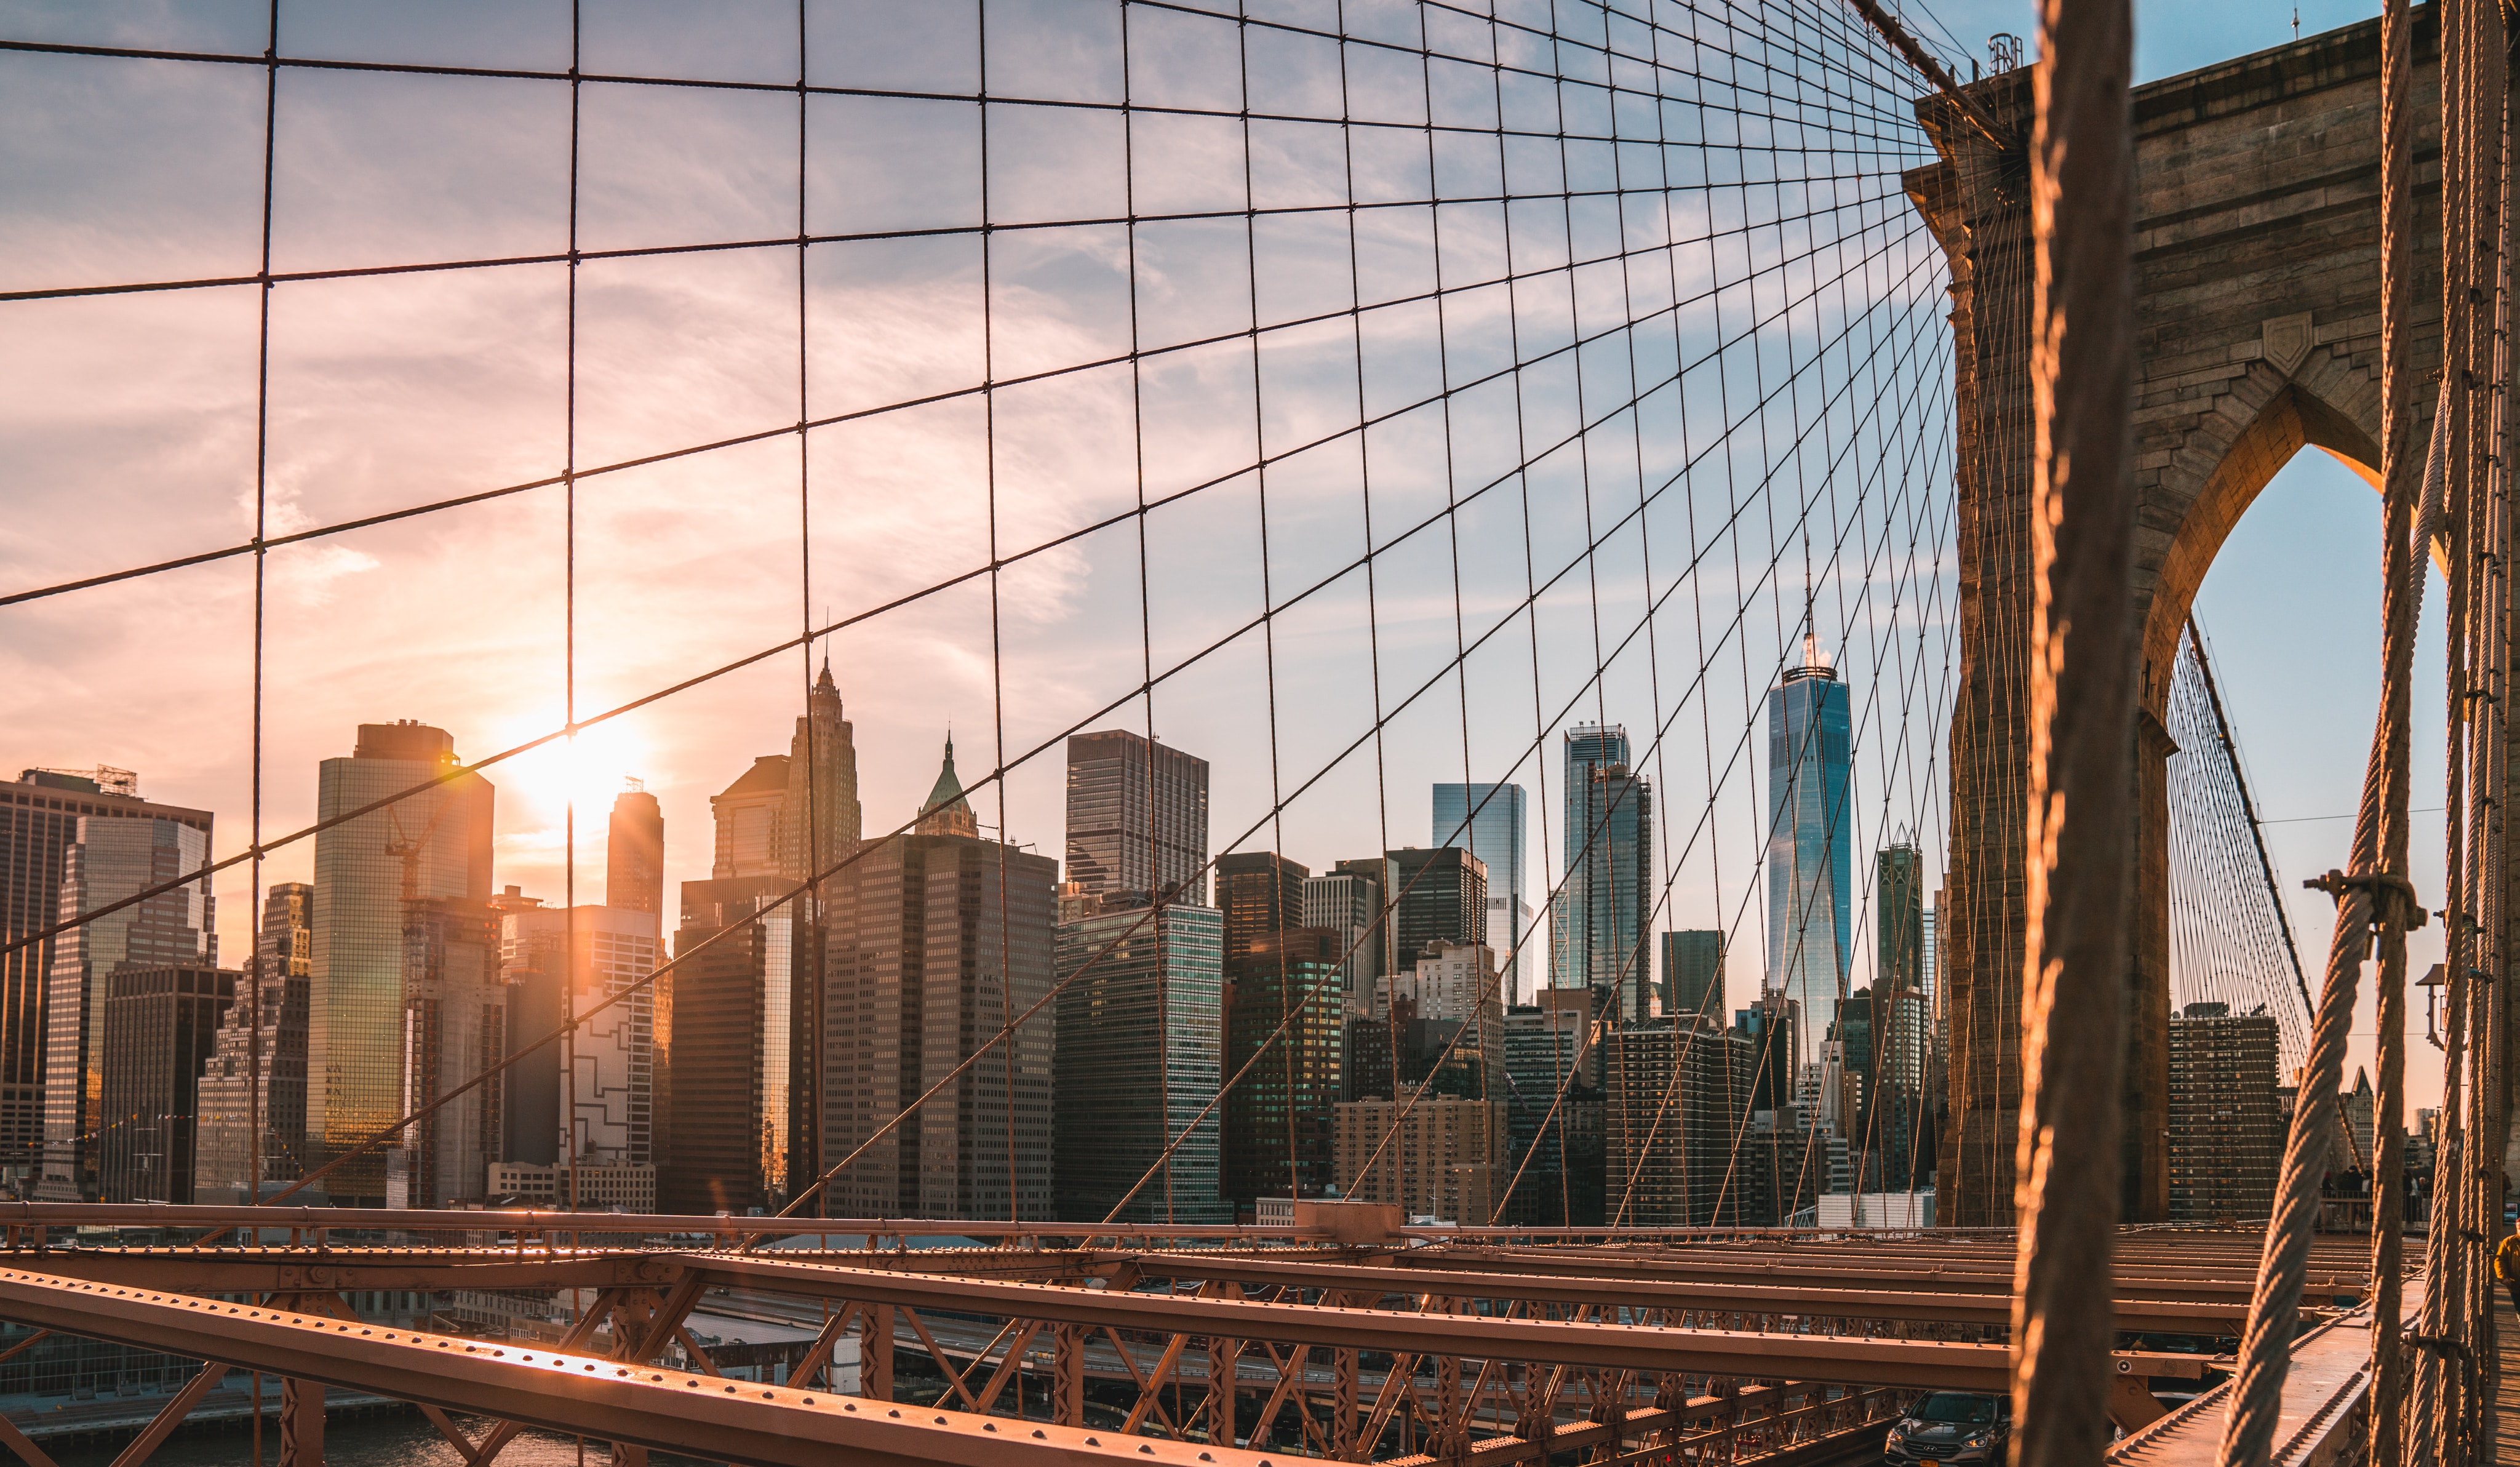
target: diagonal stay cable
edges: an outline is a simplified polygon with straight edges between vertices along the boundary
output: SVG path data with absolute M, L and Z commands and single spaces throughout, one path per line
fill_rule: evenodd
M 30 946 L 111 913 L 181 889 L 219 871 L 297 842 L 524 754 L 810 642 L 989 574 L 1000 567 L 1084 536 L 1109 525 L 1124 522 L 1145 511 L 1125 510 L 1095 526 L 1075 530 L 995 563 L 979 566 L 837 619 L 803 636 L 788 638 L 563 727 L 526 741 L 467 765 L 458 765 L 411 787 L 196 869 L 191 873 L 145 888 L 130 895 L 59 922 L 0 947 L 0 956 Z M 1162 675 L 1165 679 L 1196 663 L 1259 625 L 1261 621 L 1302 602 L 1418 534 L 1492 490 L 1511 481 L 1531 466 L 1527 463 L 1515 467 L 1453 504 L 1432 512 L 1379 547 L 1374 547 L 1302 590 L 1278 607 L 1269 609 L 1176 664 Z M 1535 464 L 1628 410 L 1626 403 L 1594 422 L 1581 424 L 1530 461 Z M 1655 391 L 1684 380 L 1688 372 L 1715 358 L 1711 356 L 1682 367 L 1631 401 L 1642 401 Z M 1242 476 L 1248 469 L 1238 469 L 1235 473 L 1149 503 L 1150 509 Z M 1692 467 L 1727 439 L 1721 436 L 1688 461 Z M 1330 442 L 1371 427 L 1370 423 L 1329 435 L 1320 441 Z M 1761 402 L 1762 407 L 1794 380 L 1788 378 Z M 1264 458 L 1264 462 L 1290 457 L 1302 448 Z M 1016 765 L 1042 752 L 1045 744 L 1014 761 Z M 1575 349 L 1579 343 L 1555 350 Z M 1517 370 L 1505 367 L 1498 375 Z M 1875 256 L 1888 252 L 1886 245 Z
M 678 968 L 689 958 L 698 955 L 731 932 L 743 930 L 740 924 L 722 930 L 655 969 L 574 1017 L 572 1022 L 533 1042 L 462 1085 L 448 1091 L 428 1105 L 381 1128 L 314 1171 L 298 1179 L 270 1200 L 275 1202 L 292 1195 L 356 1157 L 374 1149 L 421 1119 L 502 1074 L 525 1056 L 559 1040 L 578 1027 L 616 1004 L 650 988 L 657 980 Z M 1229 631 L 1215 641 L 1182 661 L 1156 677 L 1130 689 L 1116 699 L 1043 741 L 1009 763 L 995 769 L 967 789 L 975 789 L 1004 778 L 1013 768 L 1018 767 L 1051 749 L 1058 747 L 1068 735 L 1082 730 L 1099 719 L 1140 698 L 1149 695 L 1154 685 L 1166 680 L 1245 634 L 1262 619 L 1275 615 L 1274 610 Z M 1397 717 L 1428 692 L 1436 688 L 1453 670 L 1455 664 L 1449 663 L 1435 670 L 1419 688 L 1394 707 L 1368 731 L 1335 755 L 1318 771 L 1278 803 L 1289 803 L 1298 799 L 1374 736 L 1392 719 Z M 1094 969 L 1095 958 L 1057 985 L 1011 1024 L 983 1043 L 949 1076 L 926 1093 L 931 1094 L 966 1072 L 1004 1038 L 1014 1031 L 1077 980 Z M 401 794 L 389 797 L 334 819 L 328 824 L 336 824 L 387 805 L 484 767 L 497 760 L 565 736 L 570 731 L 564 729 L 544 736 L 527 744 L 469 766 L 461 766 Z M 764 903 L 755 914 L 766 914 L 816 889 L 855 863 L 879 846 L 881 842 L 866 843 L 825 870 L 791 888 L 774 900 Z M 790 1207 L 800 1206 L 807 1196 L 815 1195 L 823 1184 L 835 1175 L 883 1135 L 914 1112 L 924 1099 L 923 1094 L 920 1101 L 898 1113 L 846 1159 L 829 1171 L 813 1190 L 799 1197 Z M 1526 604 L 1533 603 L 1572 571 L 1583 559 L 1598 550 L 1598 541 L 1549 580 L 1525 597 Z M 1369 552 L 1366 556 L 1290 599 L 1286 605 L 1290 606 L 1349 573 L 1377 552 Z M 1462 660 L 1481 649 L 1489 637 L 1497 635 L 1511 621 L 1509 614 L 1460 655 Z M 1102 950 L 1106 953 L 1124 941 L 1149 919 L 1154 908 L 1148 908 L 1148 916 L 1143 916 Z M 1279 812 L 1274 808 L 1228 847 L 1239 846 Z M 1650 500 L 1646 500 L 1604 532 L 1605 536 L 1615 534 L 1631 515 L 1642 514 Z M 170 890 L 200 879 L 208 873 L 206 869 L 159 890 Z M 794 638 L 748 661 L 791 648 L 799 643 Z M 915 817 L 890 833 L 897 836 L 915 828 L 917 822 Z M 608 713 L 581 722 L 576 727 L 581 729 L 611 715 Z M 1693 562 L 1689 571 L 1675 578 L 1672 594 L 1696 566 Z M 1675 475 L 1665 488 L 1685 479 L 1688 471 L 1685 467 L 1682 472 Z M 124 905 L 159 892 L 153 891 L 115 904 Z M 85 914 L 79 921 L 90 920 L 112 908 L 101 908 L 96 912 Z M 299 839 L 310 830 L 288 839 Z M 1711 443 L 1705 452 L 1711 453 L 1715 445 Z M 653 701 L 657 694 L 640 702 Z M 1445 511 L 1429 519 L 1441 518 Z M 1515 768 L 1520 768 L 1522 760 L 1517 760 Z M 1782 390 L 1785 384 L 1780 384 L 1778 390 Z M 273 845 L 289 844 L 286 840 Z
M 1608 655 L 1598 660 L 1593 677 L 1580 686 L 1559 711 L 1558 719 L 1565 717 L 1586 695 L 1594 692 L 1603 680 L 1608 666 L 1614 665 L 1618 659 L 1634 642 L 1658 613 L 1662 604 L 1678 592 L 1681 585 L 1686 582 L 1696 568 L 1697 561 L 1692 561 L 1689 569 L 1674 578 L 1672 586 L 1651 603 L 1636 626 L 1632 627 Z M 1439 1072 L 1461 1040 L 1470 1031 L 1467 1025 L 1456 1031 L 1430 1067 L 1427 1080 L 1420 1082 L 1408 1101 L 1394 1116 L 1391 1123 L 1385 1129 L 1373 1152 L 1356 1169 L 1356 1175 L 1368 1175 L 1372 1173 L 1383 1151 L 1416 1105 L 1432 1083 L 1433 1076 Z M 1198 1114 L 1157 1160 L 1155 1167 L 1162 1166 L 1178 1146 L 1188 1139 L 1198 1123 L 1204 1119 L 1251 1067 L 1275 1045 L 1302 1013 L 1304 1005 L 1298 1005 L 1296 1011 L 1288 1015 L 1239 1071 L 1221 1087 L 1219 1093 Z M 1538 593 L 1546 591 L 1572 572 L 1576 564 L 1589 562 L 1601 544 L 1614 535 L 1634 517 L 1641 514 L 1664 490 L 1658 489 L 1655 494 L 1642 500 L 1638 509 L 1624 516 L 1590 546 L 1585 553 L 1571 560 L 1567 566 L 1530 597 L 1526 597 L 1526 605 L 1537 600 Z M 1671 724 L 1676 721 L 1688 700 L 1703 683 L 1706 672 L 1711 664 L 1711 659 L 1701 663 L 1697 675 L 1688 691 L 1684 693 L 1646 752 L 1650 754 L 1659 747 Z M 1513 616 L 1519 613 L 1518 608 L 1503 618 L 1464 652 L 1462 656 L 1479 649 L 1489 637 L 1497 635 L 1509 625 Z M 1588 854 L 1606 827 L 1610 813 L 1604 811 L 1601 819 L 1595 822 L 1587 835 L 1580 853 Z M 1519 771 L 1525 762 L 1539 753 L 1540 740 L 1536 740 L 1506 773 L 1508 778 Z M 1688 848 L 1694 849 L 1696 841 L 1712 817 L 1711 804 L 1701 812 L 1697 830 L 1692 833 Z M 1776 479 L 1778 465 L 1773 464 L 1750 498 L 1757 499 Z M 1725 637 L 1718 642 L 1717 652 L 1721 650 L 1724 641 L 1729 641 L 1732 631 L 1737 630 L 1741 622 L 1741 614 L 1737 613 L 1726 630 Z M 1538 916 L 1536 911 L 1532 929 L 1517 936 L 1517 949 L 1526 944 L 1537 930 Z M 1547 894 L 1553 899 L 1543 911 L 1553 905 L 1554 898 L 1564 887 L 1567 877 L 1562 876 Z M 1774 551 L 1766 573 L 1773 573 L 1783 552 L 1780 544 Z M 1328 979 L 1316 982 L 1313 989 L 1308 990 L 1304 1002 L 1308 1004 Z M 1625 977 L 1630 964 L 1637 959 L 1633 952 L 1621 965 L 1621 977 Z M 1427 689 L 1422 687 L 1419 691 L 1394 710 L 1395 713 L 1406 707 Z M 1900 339 L 1903 344 L 1912 340 L 1916 333 L 1912 332 Z M 1735 520 L 1746 506 L 1746 500 L 1742 506 L 1736 506 L 1734 513 Z M 1134 1188 L 1129 1197 L 1124 1197 L 1119 1205 L 1123 1208 L 1135 1193 Z M 1687 475 L 1684 469 L 1683 474 L 1675 476 L 1671 482 L 1675 483 Z M 1807 501 L 1803 513 L 1807 517 L 1810 511 L 1810 505 Z M 1909 310 L 1917 308 L 1915 300 L 1911 300 Z M 1818 428 L 1816 422 L 1811 429 L 1806 429 L 1805 436 Z M 1742 747 L 1746 747 L 1747 733 L 1745 729 Z M 1877 342 L 1873 350 L 1876 354 L 1881 348 Z M 1151 1167 L 1146 1176 L 1149 1177 L 1154 1173 Z M 1554 1116 L 1556 1108 L 1553 1104 L 1550 1115 Z M 1655 910 L 1660 911 L 1661 903 L 1658 899 Z M 1919 295 L 1915 299 L 1920 300 L 1927 298 Z M 1144 1185 L 1147 1177 L 1142 1177 L 1140 1185 Z M 1112 1216 L 1116 1217 L 1118 1211 L 1115 1207 Z M 1565 1090 L 1561 1087 L 1560 1096 L 1561 1101 Z M 1799 446 L 1801 438 L 1797 438 L 1795 446 Z M 1395 894 L 1393 905 L 1398 901 Z M 1573 863 L 1569 862 L 1570 875 Z M 1671 487 L 1667 482 L 1663 489 Z M 1439 670 L 1438 681 L 1442 674 Z
M 1378 300 L 1372 306 L 1334 309 L 1167 344 L 1083 360 L 1000 380 L 955 388 L 676 447 L 579 470 L 574 477 L 580 481 L 760 442 L 801 431 L 818 430 L 979 396 L 991 391 L 1042 383 L 1238 342 L 1251 336 L 1294 331 L 1375 311 L 1439 300 L 1444 298 L 1561 274 L 1678 247 L 1677 243 L 1650 246 Z M 249 554 L 560 485 L 566 477 L 553 475 L 422 503 L 115 571 L 0 595 L 0 608 Z M 1261 459 L 1262 465 L 1295 456 L 1498 381 L 1520 368 L 1531 367 L 1667 315 L 1676 319 L 1687 308 L 1703 304 L 1725 290 L 1737 290 L 1769 274 L 1786 274 L 1821 252 L 1815 249 L 1781 256 L 1739 281 L 1714 287 L 1657 309 L 1654 313 L 1566 344 L 1478 377 L 1431 396 L 1396 406 L 1379 415 Z M 1006 557 L 1009 565 L 1091 535 L 1143 512 L 1143 508 L 1113 515 Z M 1240 477 L 1250 465 L 1151 500 L 1144 509 L 1156 509 Z M 1809 210 L 1778 222 L 1804 223 L 1893 198 L 1885 192 L 1843 205 Z M 1757 233 L 1773 224 L 1747 224 L 1687 240 L 1692 246 Z M 1738 342 L 1723 342 L 1685 371 L 1705 366 Z M 1501 196 L 1486 202 L 1504 203 L 1558 197 L 1539 194 Z M 988 566 L 966 573 L 964 580 L 987 574 Z M 768 243 L 792 248 L 793 237 Z M 1404 206 L 1423 209 L 1428 201 L 1416 201 Z
M 1435 669 L 1430 676 L 1414 691 L 1395 705 L 1370 728 L 1333 756 L 1317 771 L 1291 792 L 1273 802 L 1270 809 L 1227 846 L 1228 849 L 1237 848 L 1277 818 L 1283 808 L 1298 799 L 1374 738 L 1390 720 L 1397 717 L 1416 704 L 1418 699 L 1435 690 L 1491 638 L 1503 634 L 1522 608 L 1535 604 L 1541 596 L 1573 572 L 1577 565 L 1588 562 L 1608 538 L 1616 535 L 1631 519 L 1642 514 L 1648 505 L 1663 492 L 1687 477 L 1685 468 L 1652 495 L 1641 500 L 1640 505 L 1602 532 L 1584 552 L 1570 559 L 1569 564 L 1548 581 L 1526 595 L 1521 605 L 1502 618 L 1475 641 L 1459 651 L 1453 659 Z M 1111 1221 L 1154 1176 L 1165 1169 L 1174 1152 L 1196 1132 L 1197 1128 L 1243 1077 L 1269 1055 L 1287 1031 L 1308 1009 L 1323 987 L 1344 972 L 1345 966 L 1364 940 L 1362 936 L 1350 941 L 1346 952 L 1306 989 L 1303 998 L 1286 1012 L 1276 1029 L 1258 1044 L 1234 1076 L 1228 1078 L 1164 1149 L 1144 1172 L 1136 1185 L 1116 1203 L 1104 1221 Z M 1012 1024 L 1002 1029 L 962 1061 L 951 1071 L 869 1135 L 849 1154 L 832 1168 L 809 1188 L 797 1196 L 780 1215 L 789 1215 L 802 1207 L 869 1150 L 890 1133 L 930 1097 L 957 1081 L 998 1043 L 1055 999 L 1094 965 L 1090 962 L 1057 984 Z M 1603 676 L 1607 664 L 1615 661 L 1615 652 L 1611 658 L 1597 665 L 1593 678 L 1575 692 L 1571 700 L 1562 708 L 1558 716 L 1562 718 Z M 1530 744 L 1508 772 L 1508 777 L 1541 753 L 1546 737 L 1545 733 Z M 1383 921 L 1396 909 L 1400 898 L 1426 874 L 1422 870 L 1407 887 L 1390 894 L 1383 907 Z M 1655 608 L 1675 594 L 1695 569 L 1697 562 L 1692 561 L 1690 569 L 1674 577 L 1672 585 L 1655 604 Z M 1129 926 L 1115 942 L 1136 932 L 1150 920 L 1156 908 L 1150 907 Z M 1142 689 L 1134 691 L 1110 707 L 1115 709 L 1139 696 Z M 1105 708 L 1074 726 L 1080 728 L 1111 710 Z M 1639 632 L 1633 627 L 1620 645 L 1621 650 L 1631 643 Z M 1775 473 L 1773 468 L 1761 485 L 1774 481 Z M 1056 743 L 1055 739 L 1040 747 L 1046 749 Z M 1650 619 L 1654 610 L 1649 609 L 1644 619 Z M 1493 789 L 1481 803 L 1494 797 Z M 1453 1037 L 1456 1044 L 1461 1036 L 1458 1031 Z M 1909 309 L 1916 309 L 1912 299 Z M 1705 670 L 1701 666 L 1700 682 Z M 1925 299 L 1920 294 L 1915 299 Z M 1447 1045 L 1447 1055 L 1453 1046 Z M 1876 344 L 1875 352 L 1882 348 Z M 1202 866 L 1202 874 L 1209 868 Z M 1619 410 L 1626 411 L 1629 404 Z

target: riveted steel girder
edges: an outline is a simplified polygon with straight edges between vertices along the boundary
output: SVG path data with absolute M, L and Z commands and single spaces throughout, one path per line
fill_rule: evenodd
M 846 1398 L 617 1363 L 610 1359 L 454 1338 L 11 1270 L 0 1270 L 0 1317 L 98 1339 L 579 1435 L 753 1467 L 828 1467 L 837 1459 L 858 1467 L 1015 1467 L 1121 1460 L 1149 1467 L 1260 1467 L 1262 1453 Z

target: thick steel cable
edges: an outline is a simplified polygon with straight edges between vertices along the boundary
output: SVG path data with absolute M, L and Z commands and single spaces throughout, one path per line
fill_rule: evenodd
M 2368 759 L 2353 849 L 2354 874 L 2332 874 L 2327 884 L 2339 898 L 2337 916 L 2310 1056 L 2301 1077 L 2272 1223 L 2266 1239 L 2217 1467 L 2263 1467 L 2270 1457 L 2318 1213 L 2330 1137 L 2339 1123 L 2338 1083 L 2362 963 L 2374 947 L 2374 929 L 2384 926 L 2380 898 L 2413 906 L 2411 895 L 2383 884 L 2378 870 L 2382 806 L 2390 788 L 2386 770 L 2393 752 L 2403 761 L 2403 733 L 2390 725 L 2390 683 L 2404 690 L 2410 670 L 2413 634 L 2423 587 L 2413 539 L 2416 515 L 2401 491 L 2384 516 L 2384 564 L 2392 573 L 2383 582 L 2383 698 Z M 2424 498 L 2436 499 L 2446 446 L 2438 427 L 2446 416 L 2437 409 L 2422 474 Z M 2383 19 L 2396 30 L 2402 63 L 2407 22 L 2403 0 L 2393 0 Z M 2399 1279 L 2373 1278 L 2373 1298 L 2395 1304 Z M 2403 410 L 2389 414 L 2402 433 L 2411 433 Z
M 2444 986 L 2429 1001 L 2447 1000 L 2446 1031 L 2431 1035 L 2444 1052 L 2443 1096 L 2434 1136 L 2433 1179 L 2425 1236 L 2424 1297 L 2419 1307 L 2419 1334 L 2439 1341 L 2466 1334 L 2458 1238 L 2471 1190 L 2455 1181 L 2445 1196 L 2439 1178 L 2463 1175 L 2462 1079 L 2471 990 L 2473 921 L 2464 792 L 2465 760 L 2479 711 L 2468 693 L 2476 678 L 2467 663 L 2477 576 L 2470 532 L 2484 527 L 2487 467 L 2476 460 L 2490 449 L 2475 408 L 2475 390 L 2486 386 L 2476 352 L 2495 355 L 2492 341 L 2480 342 L 2472 258 L 2466 251 L 2444 252 L 2444 409 L 2437 411 L 2435 436 L 2451 437 L 2448 494 L 2457 502 L 2448 518 L 2446 668 Z M 2480 126 L 2482 6 L 2441 6 L 2442 132 L 2445 237 L 2481 239 L 2485 228 L 2481 154 L 2490 144 L 2498 155 L 2500 100 L 2497 86 L 2495 126 Z M 2416 1462 L 2464 1459 L 2462 1369 L 2425 1351 L 2413 1362 L 2413 1419 L 2446 1424 L 2443 1440 L 2418 1432 L 2409 1443 L 2395 1409 L 2375 1418 L 2373 1458 L 2394 1465 L 2410 1449 Z M 2394 1220 L 2375 1195 L 2374 1241 Z M 2492 221 L 2498 234 L 2501 199 L 2498 176 Z
M 2384 407 L 2384 664 L 2374 757 L 2380 783 L 2376 860 L 2352 874 L 2404 880 L 2408 856 L 2408 719 L 2412 644 L 2424 586 L 2423 570 L 2446 469 L 2462 457 L 2466 401 L 2446 370 L 2416 482 L 2412 413 L 2413 157 L 2410 37 L 2384 4 L 2382 97 L 2382 388 Z M 2371 1147 L 2372 1356 L 2372 1467 L 2399 1467 L 2403 1445 L 2402 1402 L 2408 1364 L 2401 1341 L 2406 928 L 2422 917 L 2384 900 L 2376 902 L 2375 1040 L 2378 1074 Z M 2466 106 L 2458 94 L 2468 58 L 2450 36 L 2455 15 L 2443 18 L 2442 91 L 2448 144 L 2466 131 Z M 2465 160 L 2445 153 L 2445 218 L 2453 219 L 2467 188 Z M 2451 327 L 2464 314 L 2465 291 L 2457 302 L 2445 301 L 2445 360 L 2464 355 Z M 2467 262 L 2462 254 L 2445 276 L 2464 287 Z
M 2506 49 L 2499 53 L 2498 75 L 2501 218 L 2494 346 L 2495 425 L 2489 444 L 2494 457 L 2477 555 L 2470 562 L 2479 571 L 2479 696 L 2478 775 L 2471 782 L 2473 843 L 2481 849 L 2470 864 L 2481 876 L 2473 904 L 2481 916 L 2480 963 L 2486 980 L 2471 983 L 2471 1109 L 2467 1128 L 2476 1157 L 2460 1175 L 2471 1189 L 2466 1212 L 2490 1242 L 2502 1233 L 2501 1205 L 2508 1185 L 2504 1148 L 2494 1144 L 2507 1124 L 2511 1014 L 2507 984 L 2511 970 L 2508 826 L 2509 743 L 2510 559 L 2512 552 L 2513 374 L 2520 361 L 2512 343 L 2513 244 L 2520 236 L 2512 221 L 2515 172 L 2520 172 L 2512 127 L 2520 116 L 2511 95 L 2516 76 Z M 2490 1381 L 2500 1381 L 2499 1331 L 2494 1325 L 2488 1243 L 2472 1239 L 2462 1305 L 2472 1347 Z M 2510 17 L 2501 17 L 2504 40 L 2510 39 Z
M 2027 872 L 2021 1121 L 2015 1163 L 2019 1226 L 2011 1330 L 2014 1467 L 2079 1467 L 2097 1460 L 2114 1434 L 2109 1416 L 2112 1265 L 2119 1189 L 2119 1089 L 2130 899 L 2137 641 L 2132 586 L 2136 507 L 2132 443 L 2134 163 L 2131 115 L 2132 18 L 2129 0 L 2044 0 L 2034 89 L 2031 204 L 2037 262 L 2032 378 L 2038 440 L 2030 514 L 2034 545 Z

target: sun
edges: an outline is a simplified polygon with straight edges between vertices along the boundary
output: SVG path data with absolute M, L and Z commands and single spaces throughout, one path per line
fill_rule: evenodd
M 580 731 L 574 739 L 557 740 L 506 763 L 503 776 L 493 775 L 504 797 L 512 797 L 557 823 L 573 800 L 580 822 L 604 816 L 619 794 L 646 769 L 651 751 L 634 729 L 619 723 L 602 723 Z

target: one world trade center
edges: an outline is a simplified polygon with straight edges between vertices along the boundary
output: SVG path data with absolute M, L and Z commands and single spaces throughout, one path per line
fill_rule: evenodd
M 1769 916 L 1766 987 L 1797 1002 L 1801 1015 L 1800 1062 L 1819 1059 L 1846 985 L 1851 939 L 1850 723 L 1848 690 L 1806 636 L 1804 665 L 1789 669 L 1768 698 L 1769 782 L 1767 866 Z

